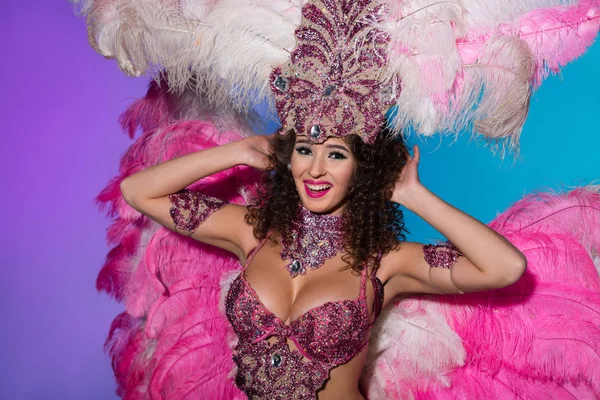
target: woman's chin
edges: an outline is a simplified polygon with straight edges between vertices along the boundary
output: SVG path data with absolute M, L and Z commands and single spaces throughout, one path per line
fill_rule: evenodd
M 314 213 L 322 214 L 326 214 L 330 211 L 328 207 L 318 206 L 313 205 L 309 203 L 310 204 L 303 204 L 304 207 L 308 210 Z
M 345 208 L 345 204 L 332 204 L 331 199 L 321 198 L 314 199 L 307 196 L 306 197 L 302 196 L 301 201 L 302 205 L 308 210 L 314 213 L 323 214 L 342 214 Z

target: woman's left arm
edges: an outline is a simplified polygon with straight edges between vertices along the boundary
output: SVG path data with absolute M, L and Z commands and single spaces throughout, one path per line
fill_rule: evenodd
M 423 245 L 415 243 L 403 243 L 398 251 L 388 255 L 382 262 L 383 271 L 387 271 L 387 280 L 396 280 L 391 286 L 396 288 L 397 293 L 406 292 L 455 293 L 478 291 L 503 287 L 513 284 L 521 277 L 525 270 L 527 262 L 523 254 L 502 236 L 481 222 L 447 203 L 431 192 L 421 184 L 418 176 L 419 148 L 414 146 L 414 157 L 410 158 L 397 181 L 391 200 L 401 204 L 418 215 L 444 235 L 462 254 L 446 268 L 432 267 L 432 253 L 437 250 L 454 253 L 449 256 L 458 255 L 454 251 L 442 248 L 423 250 Z

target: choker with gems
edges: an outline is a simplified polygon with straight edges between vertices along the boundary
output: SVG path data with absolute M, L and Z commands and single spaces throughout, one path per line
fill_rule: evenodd
M 291 261 L 285 266 L 292 278 L 306 273 L 306 268 L 317 269 L 321 267 L 327 259 L 333 258 L 336 254 L 344 249 L 344 236 L 347 225 L 347 217 L 343 215 L 322 215 L 314 213 L 301 206 L 297 217 L 292 224 L 292 231 L 290 237 L 282 240 L 281 259 Z

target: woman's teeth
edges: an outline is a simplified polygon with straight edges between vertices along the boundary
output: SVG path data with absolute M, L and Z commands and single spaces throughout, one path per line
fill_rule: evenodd
M 319 185 L 315 185 L 307 184 L 307 187 L 312 191 L 321 191 L 330 189 L 333 186 L 331 185 L 325 185 L 327 184 Z

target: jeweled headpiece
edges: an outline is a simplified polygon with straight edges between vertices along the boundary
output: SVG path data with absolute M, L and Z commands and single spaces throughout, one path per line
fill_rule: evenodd
M 374 27 L 386 12 L 383 3 L 369 0 L 316 0 L 303 6 L 301 24 L 296 30 L 297 45 L 288 62 L 275 68 L 271 76 L 271 88 L 274 94 L 277 113 L 284 127 L 306 135 L 314 142 L 323 142 L 328 136 L 343 137 L 350 134 L 358 134 L 367 143 L 373 142 L 384 121 L 385 113 L 395 102 L 399 88 L 397 81 L 382 83 L 383 71 L 387 64 L 388 35 Z
M 443 1 L 433 0 L 185 0 L 72 0 L 87 16 L 89 37 L 94 48 L 106 57 L 115 58 L 122 70 L 131 75 L 155 72 L 178 95 L 192 88 L 204 108 L 246 113 L 266 99 L 274 102 L 283 125 L 321 141 L 328 137 L 358 133 L 366 142 L 372 142 L 384 120 L 384 114 L 391 104 L 397 106 L 389 121 L 394 134 L 407 130 L 421 136 L 437 133 L 456 135 L 460 132 L 477 132 L 490 139 L 516 146 L 527 112 L 531 93 L 547 76 L 583 53 L 596 37 L 600 26 L 600 0 Z

